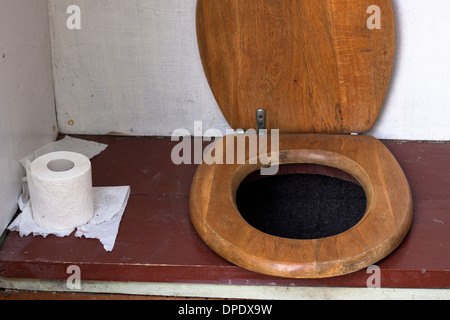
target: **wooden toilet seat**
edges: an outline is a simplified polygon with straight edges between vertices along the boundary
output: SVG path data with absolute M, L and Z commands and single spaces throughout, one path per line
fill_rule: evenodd
M 347 134 L 365 132 L 372 127 L 380 111 L 389 84 L 395 49 L 395 24 L 391 0 L 374 0 L 370 2 L 350 0 L 197 0 L 197 35 L 200 53 L 207 80 L 222 112 L 232 128 L 247 130 L 265 124 L 268 130 L 277 129 L 280 134 L 280 164 L 307 163 L 324 165 L 340 169 L 354 176 L 365 189 L 367 200 L 367 211 L 363 219 L 352 229 L 332 237 L 312 240 L 294 240 L 271 236 L 253 228 L 241 217 L 236 204 L 236 190 L 248 174 L 262 168 L 247 159 L 247 164 L 225 165 L 204 163 L 199 167 L 192 184 L 190 203 L 192 221 L 199 234 L 209 246 L 221 256 L 238 265 L 257 272 L 278 276 L 301 278 L 330 277 L 349 273 L 368 266 L 385 257 L 399 245 L 408 231 L 412 220 L 412 200 L 409 185 L 399 164 L 382 143 L 368 136 L 352 136 Z M 257 120 L 259 109 L 264 109 L 266 117 L 263 121 Z
M 215 252 L 232 263 L 253 271 L 270 275 L 295 278 L 321 278 L 347 274 L 369 266 L 379 261 L 391 253 L 402 241 L 408 232 L 412 219 L 412 198 L 409 185 L 402 170 L 396 160 L 383 144 L 377 140 L 368 136 L 320 135 L 280 135 L 280 164 L 299 163 L 308 163 L 330 166 L 347 172 L 357 179 L 365 189 L 367 200 L 367 209 L 364 218 L 354 228 L 335 236 L 321 239 L 307 240 L 295 240 L 276 237 L 264 233 L 254 228 L 243 219 L 236 205 L 236 190 L 247 175 L 261 168 L 261 165 L 244 164 L 240 165 L 201 165 L 193 180 L 190 202 L 191 219 L 200 236 Z

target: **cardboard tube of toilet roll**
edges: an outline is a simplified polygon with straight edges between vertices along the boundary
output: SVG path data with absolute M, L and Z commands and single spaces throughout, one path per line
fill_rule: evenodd
M 88 223 L 93 218 L 94 212 L 94 207 L 92 185 L 91 163 L 89 159 L 83 155 L 71 152 L 54 152 L 42 156 L 33 161 L 28 170 L 27 174 L 32 211 L 35 222 L 44 229 L 53 230 L 70 230 Z

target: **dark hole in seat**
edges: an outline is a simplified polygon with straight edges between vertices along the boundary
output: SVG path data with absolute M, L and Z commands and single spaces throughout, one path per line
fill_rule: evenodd
M 365 215 L 366 207 L 366 196 L 364 190 L 354 178 L 339 170 L 322 166 L 308 165 L 297 167 L 292 165 L 287 169 L 282 167 L 278 176 L 263 177 L 252 174 L 242 183 L 238 189 L 236 197 L 237 205 L 242 216 L 250 225 L 263 232 L 278 237 L 293 239 L 318 239 L 333 236 L 345 232 L 359 223 Z M 314 170 L 320 172 L 320 174 L 314 174 Z M 327 176 L 328 172 L 334 176 Z M 302 170 L 308 173 L 301 173 Z M 303 170 L 306 166 L 307 170 Z

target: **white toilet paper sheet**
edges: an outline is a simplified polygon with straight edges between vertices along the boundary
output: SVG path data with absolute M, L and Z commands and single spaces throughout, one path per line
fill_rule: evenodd
M 75 236 L 82 237 L 99 239 L 103 245 L 106 251 L 112 251 L 114 246 L 122 218 L 124 212 L 130 195 L 130 186 L 123 186 L 119 187 L 93 187 L 94 199 L 94 217 L 90 222 L 83 226 L 76 228 Z M 18 231 L 22 237 L 30 235 L 47 237 L 49 235 L 55 235 L 59 237 L 64 237 L 70 235 L 75 229 L 67 230 L 49 230 L 41 228 L 33 219 L 32 204 L 29 198 L 27 182 L 27 178 L 23 177 L 23 192 L 18 201 L 19 206 L 22 212 L 11 224 L 8 228 L 11 231 Z M 57 151 L 69 151 L 79 153 L 86 156 L 90 159 L 99 154 L 107 148 L 107 145 L 83 140 L 66 136 L 64 139 L 44 146 L 20 161 L 26 170 L 36 158 L 46 154 Z
M 94 218 L 87 224 L 76 229 L 75 237 L 84 237 L 88 238 L 99 239 L 103 245 L 105 250 L 109 252 L 113 250 L 119 228 L 130 194 L 130 186 L 122 187 L 93 187 L 94 199 Z M 60 237 L 65 237 L 70 235 L 75 229 L 61 230 L 50 230 L 42 228 L 37 224 L 33 218 L 31 201 L 28 201 L 23 211 L 13 222 L 8 228 L 11 231 L 16 231 L 20 233 L 20 236 L 29 236 L 29 235 L 46 237 L 49 235 L 54 235 Z

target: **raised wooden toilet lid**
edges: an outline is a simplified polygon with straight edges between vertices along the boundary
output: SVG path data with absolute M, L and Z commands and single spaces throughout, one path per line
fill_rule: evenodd
M 199 0 L 197 10 L 197 29 L 199 48 L 205 72 L 214 95 L 223 114 L 233 129 L 244 129 L 255 128 L 255 111 L 261 107 L 267 111 L 267 129 L 279 129 L 281 133 L 358 133 L 367 131 L 374 123 L 382 105 L 389 82 L 395 47 L 394 17 L 390 0 L 359 1 L 346 0 Z M 369 29 L 367 25 L 371 18 L 368 7 L 376 4 L 380 10 L 381 29 Z
M 241 217 L 236 205 L 236 190 L 248 174 L 259 169 L 262 165 L 241 164 L 229 165 L 200 165 L 192 183 L 190 203 L 191 219 L 200 236 L 213 250 L 226 259 L 249 270 L 271 275 L 298 278 L 319 278 L 346 274 L 368 266 L 384 258 L 400 244 L 408 232 L 412 217 L 412 199 L 409 186 L 402 170 L 395 159 L 382 143 L 372 137 L 340 135 L 346 133 L 359 133 L 370 129 L 378 116 L 388 86 L 394 54 L 395 37 L 393 12 L 390 0 L 358 1 L 350 0 L 199 0 L 197 10 L 197 30 L 200 53 L 207 78 L 220 108 L 233 129 L 256 129 L 256 109 L 263 108 L 267 113 L 267 129 L 280 129 L 280 163 L 312 163 L 335 167 L 353 175 L 363 185 L 367 199 L 367 211 L 361 222 L 351 229 L 339 235 L 322 239 L 294 240 L 271 236 L 253 228 Z M 369 28 L 372 18 L 377 19 L 382 29 Z

